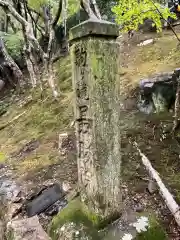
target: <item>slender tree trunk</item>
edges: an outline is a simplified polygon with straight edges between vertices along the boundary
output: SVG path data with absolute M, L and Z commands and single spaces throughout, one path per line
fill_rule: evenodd
M 96 0 L 91 0 L 94 7 L 95 12 L 96 16 L 100 19 L 102 19 L 100 11 L 98 6 Z
M 32 87 L 36 87 L 37 83 L 37 77 L 36 73 L 37 73 L 35 70 L 35 69 L 34 65 L 35 67 L 34 59 L 32 54 L 31 47 L 26 46 L 25 49 L 26 47 L 25 52 L 25 56 L 27 67 L 29 74 L 32 86 Z

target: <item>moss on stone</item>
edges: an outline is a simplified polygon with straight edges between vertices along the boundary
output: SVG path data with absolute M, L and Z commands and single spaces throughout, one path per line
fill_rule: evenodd
M 74 199 L 76 200 L 71 201 L 58 215 L 54 217 L 49 227 L 49 233 L 53 240 L 56 240 L 58 237 L 58 229 L 60 229 L 64 224 L 73 222 L 74 223 L 77 225 L 82 224 L 84 225 L 90 235 L 96 235 L 97 237 L 97 229 L 99 225 L 101 222 L 101 218 L 95 214 L 90 211 L 85 204 L 80 201 L 79 199 Z

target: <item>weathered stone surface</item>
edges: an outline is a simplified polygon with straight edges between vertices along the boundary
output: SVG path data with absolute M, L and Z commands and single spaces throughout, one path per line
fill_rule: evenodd
M 88 20 L 72 28 L 70 32 L 70 41 L 74 40 L 87 36 L 91 36 L 95 35 L 99 36 L 103 35 L 108 37 L 115 38 L 119 36 L 119 30 L 118 26 L 113 23 L 106 21 L 102 20 L 98 21 Z
M 9 222 L 7 225 L 7 239 L 18 240 L 50 240 L 50 238 L 43 229 L 39 222 L 38 218 L 39 217 L 35 216 L 34 217 L 21 220 L 17 220 Z
M 74 43 L 71 48 L 73 71 L 73 86 L 75 94 L 75 105 L 74 110 L 76 122 L 77 145 L 78 151 L 78 165 L 79 183 L 83 190 L 81 196 L 83 201 L 87 201 L 96 212 L 105 217 L 109 217 L 120 213 L 121 209 L 121 164 L 120 141 L 120 130 L 119 126 L 120 120 L 119 96 L 120 96 L 118 68 L 119 50 L 119 44 L 114 41 L 106 41 L 106 31 L 112 38 L 116 36 L 115 25 L 104 23 L 86 22 L 71 31 L 87 28 L 84 35 L 80 33 L 79 37 L 87 35 L 90 28 L 88 24 L 92 25 L 92 30 L 88 34 L 103 34 L 105 38 L 89 38 L 80 40 Z M 74 38 L 78 37 L 75 33 Z M 99 32 L 99 27 L 101 28 Z
M 148 183 L 148 189 L 149 193 L 153 194 L 155 192 L 158 190 L 156 182 L 154 180 L 150 179 Z
M 178 77 L 180 73 L 179 69 L 177 69 L 172 72 L 170 72 L 158 74 L 151 78 L 140 81 L 140 94 L 138 102 L 138 106 L 139 110 L 143 112 L 148 114 L 154 112 L 158 112 L 156 113 L 163 112 L 167 112 L 173 105 L 175 101 L 176 90 L 177 86 L 177 77 Z
M 53 186 L 48 188 L 42 192 L 42 194 L 27 204 L 26 208 L 28 217 L 31 217 L 42 212 L 47 209 L 62 197 L 63 197 L 64 194 L 62 190 L 58 184 L 54 184 Z
M 1 180 L 0 178 L 0 197 L 4 197 L 3 198 L 12 202 L 16 200 L 17 196 L 20 194 L 21 190 L 20 186 L 18 186 L 16 182 L 12 180 L 2 178 Z
M 22 204 L 20 203 L 9 203 L 7 207 L 7 212 L 5 217 L 7 221 L 9 221 L 13 218 L 17 211 L 21 208 Z

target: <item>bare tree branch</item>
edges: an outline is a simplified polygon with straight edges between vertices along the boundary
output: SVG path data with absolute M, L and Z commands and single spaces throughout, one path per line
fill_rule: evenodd
M 9 11 L 16 19 L 18 21 L 23 25 L 28 25 L 28 23 L 16 10 L 12 5 L 12 4 L 9 3 L 5 0 L 0 0 L 0 6 L 4 8 L 4 9 Z
M 174 29 L 170 22 L 164 18 L 161 12 L 158 8 L 153 0 L 151 0 L 152 3 L 156 9 L 159 14 L 162 18 L 169 26 L 176 37 L 179 42 L 180 42 L 180 39 Z
M 53 28 L 56 26 L 59 20 L 62 10 L 62 0 L 59 0 L 59 4 L 57 12 L 52 24 Z

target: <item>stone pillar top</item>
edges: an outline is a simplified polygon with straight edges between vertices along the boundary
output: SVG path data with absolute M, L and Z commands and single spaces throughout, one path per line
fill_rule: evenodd
M 69 40 L 72 41 L 85 37 L 90 36 L 102 36 L 110 38 L 117 38 L 119 35 L 119 29 L 117 25 L 108 21 L 101 20 L 97 21 L 99 20 L 88 19 L 90 20 L 85 21 L 74 27 L 70 30 L 70 35 Z

